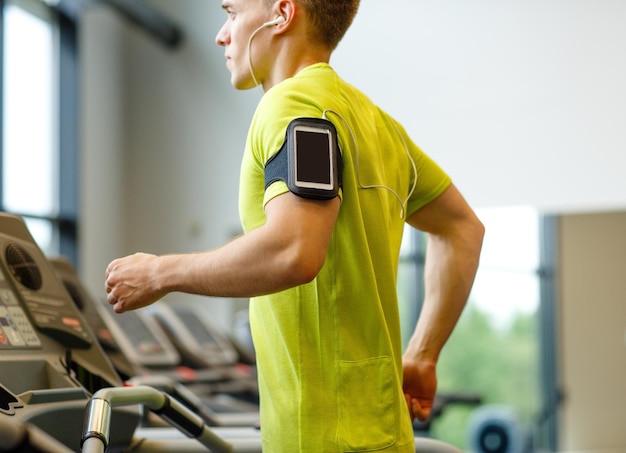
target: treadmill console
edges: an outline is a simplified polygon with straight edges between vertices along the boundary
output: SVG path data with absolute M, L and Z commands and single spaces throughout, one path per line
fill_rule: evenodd
M 4 270 L 0 269 L 0 349 L 13 348 L 41 348 L 41 342 L 35 331 L 33 326 L 24 310 L 20 305 L 4 273 Z
M 80 451 L 81 429 L 84 420 L 85 408 L 89 395 L 106 388 L 123 385 L 121 378 L 104 352 L 87 320 L 73 301 L 71 295 L 30 233 L 24 219 L 18 216 L 0 212 L 0 425 L 9 418 L 34 427 L 50 435 L 73 451 Z M 113 408 L 117 418 L 113 421 L 111 445 L 128 446 L 141 415 L 138 408 Z M 15 451 L 22 451 L 21 443 Z M 0 433 L 0 445 L 4 437 Z
M 197 367 L 206 367 L 234 365 L 238 360 L 238 353 L 231 342 L 213 323 L 203 308 L 176 304 L 161 304 L 149 308 L 156 320 L 157 319 L 186 360 Z
M 131 311 L 120 314 L 115 313 L 112 306 L 106 302 L 99 302 L 99 309 L 103 318 L 109 327 L 117 343 L 131 362 L 141 366 L 150 367 L 170 367 L 178 365 L 181 359 L 175 347 L 155 320 L 141 311 Z
M 5 336 L 11 336 L 15 347 L 35 347 L 39 346 L 30 326 L 56 340 L 68 348 L 89 349 L 92 344 L 91 335 L 77 309 L 71 301 L 66 290 L 50 268 L 45 258 L 35 242 L 22 219 L 16 216 L 4 215 L 0 218 L 0 273 L 4 278 L 0 285 L 3 297 L 0 306 L 0 320 Z M 26 317 L 25 312 L 30 314 L 30 323 Z M 18 337 L 22 337 L 23 345 Z

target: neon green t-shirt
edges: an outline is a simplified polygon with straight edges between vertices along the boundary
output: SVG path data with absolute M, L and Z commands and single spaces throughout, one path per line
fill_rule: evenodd
M 310 283 L 274 294 L 252 299 L 250 308 L 252 333 L 257 354 L 261 403 L 261 431 L 264 452 L 312 452 L 369 451 L 414 452 L 413 432 L 402 390 L 401 339 L 396 287 L 398 260 L 404 225 L 402 205 L 407 200 L 405 214 L 409 215 L 440 195 L 450 185 L 450 178 L 412 142 L 400 125 L 377 107 L 362 93 L 339 78 L 329 64 L 319 63 L 308 67 L 269 90 L 260 101 L 251 124 L 241 168 L 240 210 L 244 231 L 248 232 L 265 224 L 264 204 L 289 190 L 283 182 L 276 182 L 264 190 L 264 164 L 281 148 L 288 123 L 299 117 L 327 118 L 336 126 L 343 162 L 343 185 L 340 210 L 324 265 L 317 277 Z M 408 157 L 407 150 L 415 164 L 415 170 Z

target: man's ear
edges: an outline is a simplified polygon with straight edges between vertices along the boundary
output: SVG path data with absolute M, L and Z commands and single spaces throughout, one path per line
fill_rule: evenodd
M 275 19 L 279 21 L 276 25 L 282 28 L 286 29 L 290 27 L 298 10 L 298 8 L 294 0 L 278 0 L 273 6 L 273 11 Z M 281 16 L 284 20 L 279 20 Z

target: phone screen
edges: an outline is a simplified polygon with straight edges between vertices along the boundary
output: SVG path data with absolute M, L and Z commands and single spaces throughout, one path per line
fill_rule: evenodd
M 327 185 L 331 184 L 331 159 L 329 134 L 323 131 L 316 132 L 307 130 L 296 129 L 296 182 L 301 182 Z

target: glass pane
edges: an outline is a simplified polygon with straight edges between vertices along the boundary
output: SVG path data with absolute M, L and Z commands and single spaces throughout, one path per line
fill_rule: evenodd
M 413 240 L 412 228 L 407 225 L 404 230 L 404 232 L 401 245 L 400 254 L 401 257 L 407 257 L 415 253 L 414 241 Z
M 488 268 L 479 268 L 469 301 L 473 305 L 483 313 L 494 327 L 500 329 L 506 329 L 512 324 L 518 315 L 528 315 L 536 312 L 539 304 L 539 279 L 537 274 L 534 270 L 524 271 L 512 271 L 508 269 Z
M 56 108 L 54 67 L 55 63 L 55 33 L 52 25 L 14 5 L 8 4 L 5 9 L 4 41 L 5 45 L 4 84 L 4 157 L 2 177 L 5 209 L 16 212 L 50 216 L 57 213 L 57 165 L 55 106 Z
M 37 244 L 45 255 L 53 255 L 58 254 L 58 244 L 55 237 L 52 223 L 46 220 L 24 218 L 28 229 Z
M 402 339 L 403 347 L 406 347 L 415 327 L 415 323 L 419 312 L 419 308 L 417 295 L 421 290 L 421 285 L 418 285 L 419 280 L 418 273 L 420 272 L 415 261 L 401 261 L 399 266 L 397 287 L 398 295 L 398 303 L 400 316 Z
M 486 234 L 481 255 L 481 267 L 503 267 L 515 269 L 536 270 L 539 266 L 539 218 L 537 212 L 531 207 L 508 207 L 477 210 L 477 214 L 486 226 Z

